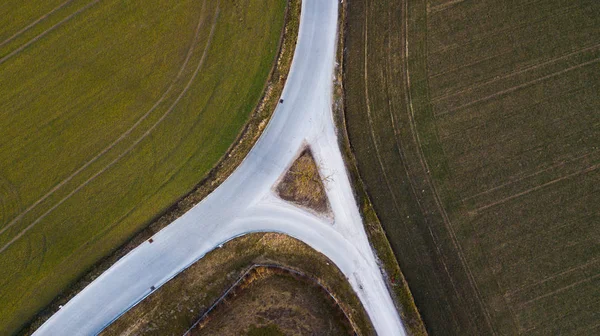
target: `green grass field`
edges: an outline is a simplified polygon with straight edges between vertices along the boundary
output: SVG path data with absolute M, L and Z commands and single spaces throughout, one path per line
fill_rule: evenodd
M 598 1 L 538 1 L 451 1 L 355 2 L 348 5 L 349 19 L 346 43 L 345 78 L 348 132 L 362 177 L 429 331 L 433 334 L 479 335 L 483 334 L 574 335 L 598 333 L 600 273 L 599 187 L 600 103 L 598 92 L 600 73 L 600 7 Z
M 0 334 L 11 334 L 30 319 L 33 315 L 100 258 L 114 249 L 197 184 L 222 156 L 235 139 L 260 98 L 276 54 L 283 24 L 286 2 L 230 1 L 79 1 L 46 1 L 42 4 L 10 0 L 0 4 L 0 301 Z

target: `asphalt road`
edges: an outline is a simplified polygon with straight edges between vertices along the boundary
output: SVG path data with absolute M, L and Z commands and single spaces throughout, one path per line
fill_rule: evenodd
M 144 243 L 121 259 L 71 300 L 36 331 L 35 335 L 95 335 L 135 304 L 151 293 L 151 286 L 157 288 L 225 241 L 250 232 L 263 231 L 281 232 L 301 240 L 331 259 L 348 278 L 372 321 L 378 335 L 405 335 L 404 329 L 384 282 L 367 238 L 338 145 L 331 107 L 337 28 L 338 3 L 334 0 L 303 0 L 299 35 L 292 65 L 282 96 L 284 102 L 279 104 L 270 122 L 255 146 L 241 164 L 227 180 L 203 201 L 153 237 L 153 243 Z M 330 177 L 325 183 L 334 216 L 333 220 L 316 216 L 278 198 L 273 191 L 273 186 L 307 143 L 311 148 L 323 174 Z

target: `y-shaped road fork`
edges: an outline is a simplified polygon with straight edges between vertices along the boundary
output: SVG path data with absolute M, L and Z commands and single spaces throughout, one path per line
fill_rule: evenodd
M 269 124 L 253 149 L 231 176 L 210 195 L 184 215 L 152 237 L 152 242 L 143 243 L 120 260 L 71 300 L 38 330 L 35 335 L 95 335 L 138 302 L 220 244 L 235 237 L 257 231 L 268 231 L 285 233 L 306 243 L 332 260 L 348 279 L 365 308 L 378 334 L 383 335 L 404 335 L 404 329 L 394 306 L 367 238 L 339 148 L 331 109 L 337 26 L 338 5 L 336 0 L 303 0 L 299 34 L 293 62 L 282 96 L 283 101 L 277 107 Z M 324 183 L 333 213 L 333 220 L 319 217 L 278 198 L 273 191 L 273 186 L 305 145 L 309 145 L 323 175 L 330 176 Z

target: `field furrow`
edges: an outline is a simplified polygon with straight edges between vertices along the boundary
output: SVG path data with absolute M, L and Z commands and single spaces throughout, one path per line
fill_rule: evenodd
M 15 48 L 11 50 L 11 44 L 3 48 L 1 53 L 2 57 L 0 59 L 0 65 L 19 53 L 42 38 L 70 20 L 98 3 L 101 0 L 94 0 L 77 9 L 77 10 L 63 18 L 61 20 L 46 28 L 30 39 L 18 44 L 19 41 L 17 41 Z M 19 33 L 14 36 L 3 42 L 3 45 L 11 42 L 22 33 Z M 26 32 L 28 29 L 27 29 L 22 32 Z
M 6 39 L 0 43 L 0 47 L 1 47 L 10 42 L 39 23 L 45 20 L 50 16 L 64 7 L 70 3 L 75 0 L 67 0 L 43 15 L 38 18 L 34 21 L 30 23 L 26 26 L 22 28 Z M 2 32 L 2 36 L 7 35 L 5 34 L 10 33 L 10 29 L 6 29 L 6 30 Z
M 347 128 L 362 177 L 429 331 L 433 334 L 473 335 L 490 334 L 576 335 L 596 329 L 600 302 L 598 298 L 598 258 L 600 254 L 600 153 L 600 100 L 598 95 L 600 72 L 600 2 L 587 0 L 479 1 L 430 0 L 426 2 L 408 1 L 405 11 L 394 3 L 349 5 L 370 19 L 365 25 L 349 24 L 346 78 Z M 354 50 L 365 48 L 361 43 L 366 31 L 378 31 L 368 36 L 368 80 L 359 84 L 366 57 L 358 57 Z M 370 92 L 366 102 L 356 97 L 361 90 Z M 393 26 L 390 15 L 407 26 Z M 404 29 L 406 35 L 399 38 L 392 33 Z M 397 51 L 385 47 L 398 44 Z M 368 110 L 369 122 L 364 121 Z

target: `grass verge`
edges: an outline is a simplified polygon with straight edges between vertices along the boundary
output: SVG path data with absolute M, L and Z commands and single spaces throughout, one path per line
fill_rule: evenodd
M 252 233 L 232 240 L 211 252 L 167 283 L 122 316 L 104 331 L 101 335 L 106 336 L 134 333 L 145 334 L 149 332 L 162 335 L 182 335 L 220 299 L 254 265 L 279 265 L 305 275 L 321 284 L 332 296 L 348 318 L 354 330 L 361 335 L 375 335 L 366 313 L 344 275 L 327 258 L 300 241 L 285 235 L 276 233 Z M 328 310 L 334 315 L 325 317 L 325 320 L 340 320 L 335 310 Z M 242 308 L 239 316 L 227 317 L 232 319 L 244 317 Z M 274 306 L 286 303 L 269 301 Z M 299 305 L 291 309 L 304 309 Z M 326 295 L 320 291 L 319 296 Z M 255 303 L 246 302 L 251 305 Z
M 330 292 L 319 283 L 302 273 L 283 267 L 275 265 L 255 265 L 244 274 L 215 304 L 184 336 L 205 335 L 237 335 L 258 333 L 258 329 L 264 332 L 271 330 L 276 331 L 281 335 L 355 335 L 349 320 Z

